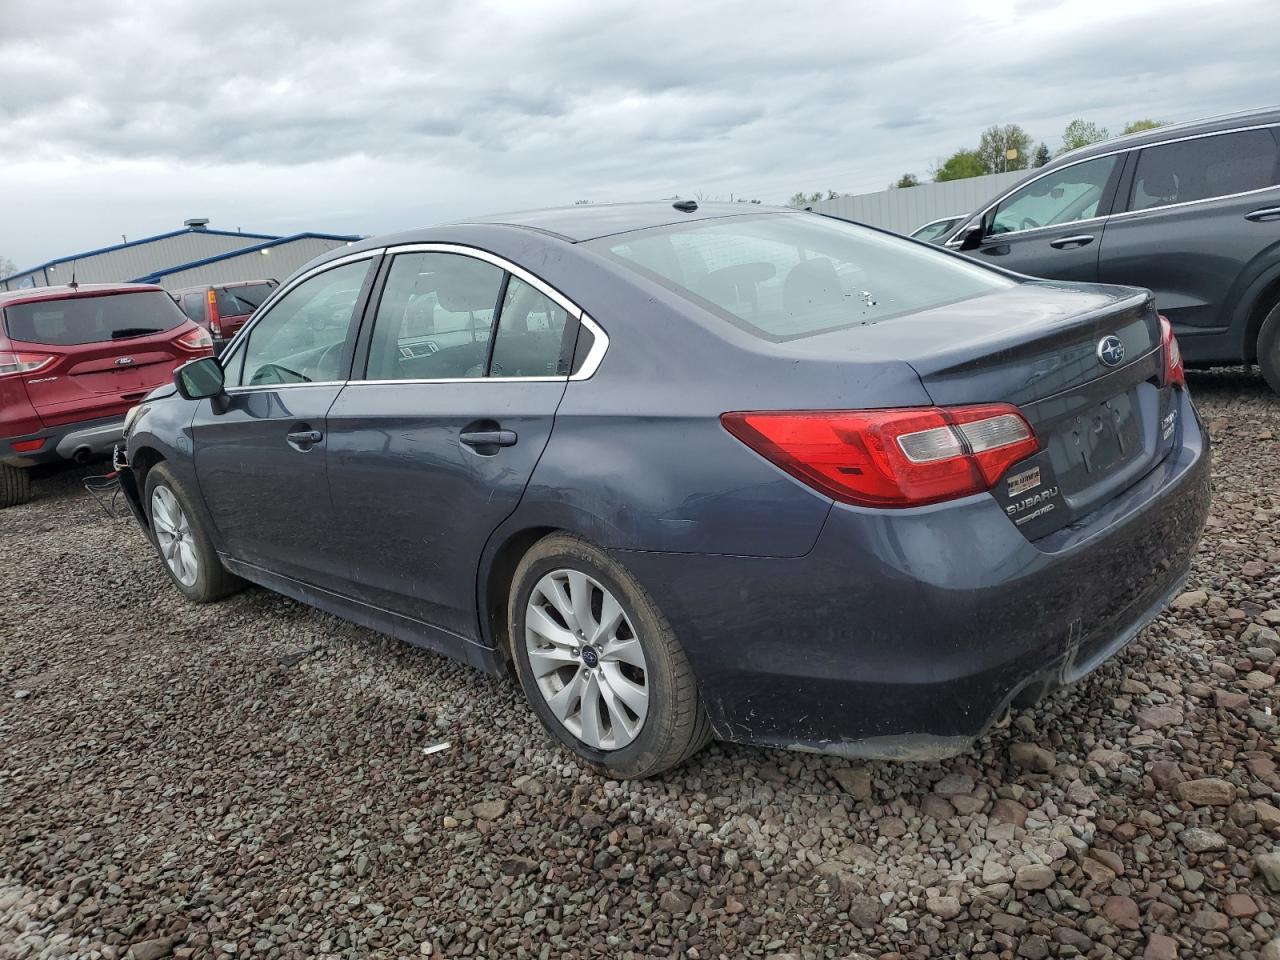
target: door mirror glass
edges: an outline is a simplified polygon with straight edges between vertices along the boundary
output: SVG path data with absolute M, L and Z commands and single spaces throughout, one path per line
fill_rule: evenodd
M 967 251 L 975 249 L 980 245 L 983 238 L 983 228 L 981 223 L 976 223 L 965 228 L 959 235 L 958 249 L 962 251 Z
M 1109 180 L 1119 159 L 1118 154 L 1077 163 L 1043 175 L 1002 200 L 993 214 L 990 231 L 991 236 L 1075 222 L 1096 216 Z
M 221 366 L 215 357 L 206 357 L 191 361 L 177 368 L 174 372 L 174 381 L 180 395 L 187 400 L 197 400 L 217 396 L 223 392 L 224 384 L 224 374 Z

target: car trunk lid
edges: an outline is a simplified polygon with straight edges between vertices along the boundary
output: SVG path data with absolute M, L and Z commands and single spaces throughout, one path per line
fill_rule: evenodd
M 1010 518 L 1030 539 L 1045 535 L 1080 518 L 1145 474 L 1173 446 L 1176 423 L 1170 390 L 1161 385 L 1163 365 L 1159 319 L 1148 292 L 1125 288 L 1028 282 L 1014 288 L 857 328 L 857 351 L 907 361 L 914 368 L 933 402 L 941 406 L 1002 402 L 1016 405 L 1036 432 L 1042 450 L 1011 468 L 992 491 Z M 834 335 L 825 335 L 811 341 L 814 345 Z

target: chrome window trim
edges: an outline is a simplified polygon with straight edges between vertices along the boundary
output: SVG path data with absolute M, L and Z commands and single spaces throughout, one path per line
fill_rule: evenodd
M 230 387 L 225 387 L 224 392 L 229 395 L 259 392 L 270 392 L 285 389 L 293 389 L 307 387 L 319 387 L 324 386 L 328 387 L 344 385 L 347 381 L 335 380 L 331 381 L 307 381 L 276 384 L 265 384 Z
M 1280 128 L 1280 123 L 1265 123 L 1183 136 L 1137 145 L 1126 146 L 1080 159 L 1054 168 L 1028 180 L 1022 181 L 962 223 L 955 234 L 944 243 L 944 247 L 953 248 L 960 244 L 959 233 L 976 219 L 981 220 L 989 212 L 1010 196 L 1041 178 L 1079 164 L 1115 155 L 1141 151 L 1192 140 L 1260 130 Z M 1280 184 L 1274 184 L 1269 186 L 1234 194 L 1217 196 L 1140 210 L 1125 210 L 1098 217 L 1062 224 L 1009 232 L 997 236 L 1001 238 L 1078 224 L 1103 221 L 1113 218 L 1226 199 L 1231 199 L 1278 188 Z
M 344 256 L 318 265 L 305 273 L 299 275 L 278 287 L 257 310 L 252 318 L 246 322 L 224 348 L 219 358 L 220 365 L 226 370 L 225 360 L 231 359 L 241 343 L 283 296 L 301 283 L 332 268 L 367 259 L 373 259 L 381 255 L 385 248 L 376 248 Z M 234 389 L 244 389 L 242 386 Z
M 437 242 L 406 244 L 383 248 L 388 257 L 406 253 L 445 253 L 472 257 L 492 264 L 528 284 L 555 302 L 592 333 L 595 340 L 580 370 L 568 375 L 521 377 L 500 377 L 488 376 L 461 378 L 387 379 L 351 379 L 348 385 L 381 384 L 432 384 L 506 382 L 559 382 L 587 380 L 596 372 L 608 348 L 610 341 L 606 331 L 569 298 L 524 268 L 503 257 L 482 249 L 461 244 Z
M 1111 214 L 1110 218 L 1115 219 L 1128 217 L 1143 214 L 1147 214 L 1200 204 L 1238 198 L 1268 191 L 1280 189 L 1280 184 L 1274 184 L 1247 191 L 1209 197 L 1194 200 L 1149 207 L 1138 210 L 1127 210 Z

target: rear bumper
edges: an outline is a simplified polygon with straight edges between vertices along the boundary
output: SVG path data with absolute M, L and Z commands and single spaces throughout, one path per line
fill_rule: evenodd
M 78 453 L 91 457 L 107 455 L 123 436 L 124 417 L 118 416 L 93 421 L 74 423 L 47 429 L 28 435 L 0 440 L 0 462 L 10 465 L 23 467 L 66 460 L 75 459 Z M 42 443 L 36 450 L 13 451 L 13 444 L 38 441 Z
M 963 751 L 1013 702 L 1035 699 L 1054 687 L 1076 681 L 1128 643 L 1159 611 L 1184 580 L 1208 513 L 1210 462 L 1207 437 L 1184 391 L 1180 398 L 1184 436 L 1169 457 L 1136 484 L 1079 523 L 1035 542 L 1027 541 L 988 495 L 914 510 L 883 512 L 836 505 L 813 550 L 803 558 L 784 560 L 629 552 L 616 554 L 653 595 L 685 646 L 717 735 L 724 739 L 839 755 L 934 760 Z

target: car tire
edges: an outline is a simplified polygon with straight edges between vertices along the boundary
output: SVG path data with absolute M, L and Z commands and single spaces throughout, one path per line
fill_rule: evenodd
M 30 476 L 27 469 L 6 464 L 0 464 L 0 509 L 19 505 L 28 501 L 31 496 L 31 489 Z
M 161 462 L 147 472 L 143 505 L 150 525 L 151 538 L 166 571 L 180 593 L 195 603 L 206 603 L 218 600 L 242 588 L 245 582 L 223 567 L 200 515 L 193 507 L 192 498 L 167 465 Z
M 553 534 L 533 545 L 515 570 L 508 608 L 512 656 L 522 688 L 532 708 L 552 735 L 597 771 L 615 779 L 643 778 L 659 774 L 683 762 L 710 742 L 711 730 L 690 665 L 671 627 L 648 593 L 624 568 L 586 540 L 569 534 Z M 617 621 L 611 632 L 606 622 Z
M 1260 328 L 1257 345 L 1257 360 L 1265 380 L 1274 392 L 1280 395 L 1280 303 L 1277 303 L 1265 318 Z

